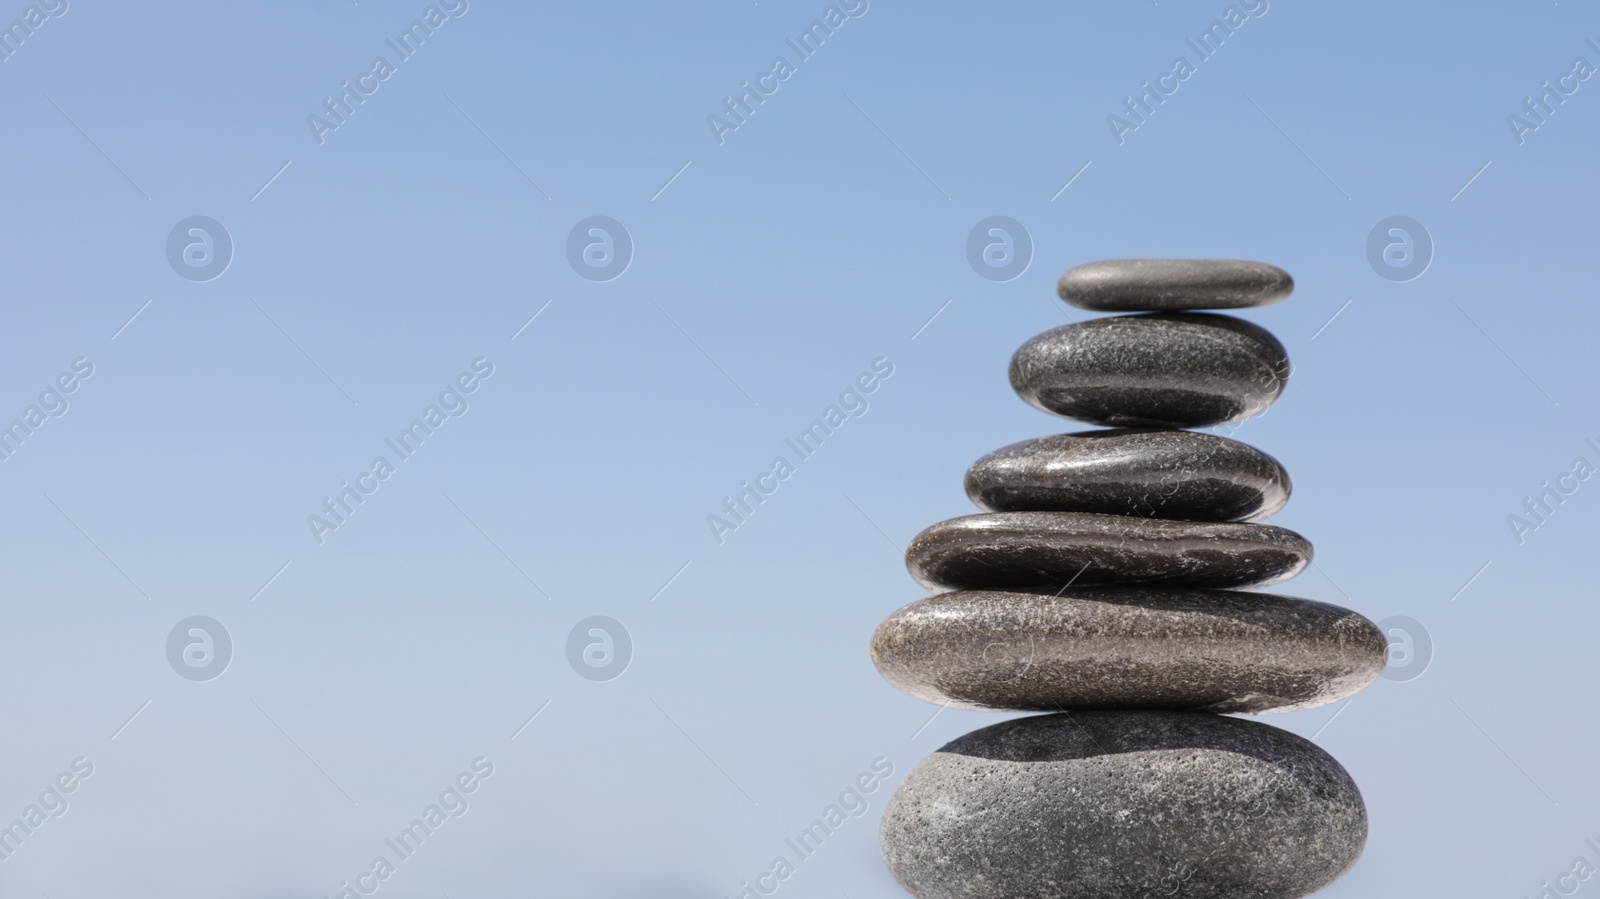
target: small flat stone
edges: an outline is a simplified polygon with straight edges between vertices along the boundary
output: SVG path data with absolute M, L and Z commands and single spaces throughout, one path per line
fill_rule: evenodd
M 1010 364 L 1010 382 L 1020 397 L 1040 410 L 1101 425 L 1154 428 L 1195 428 L 1234 422 L 1262 413 L 1282 393 L 1290 371 L 1286 351 L 1270 333 L 1241 319 L 1210 313 L 1154 313 L 1091 319 L 1038 334 L 1017 350 Z
M 965 477 L 965 491 L 975 504 L 988 511 L 1041 511 L 1092 512 L 1199 521 L 1253 520 L 1271 515 L 1285 504 L 1292 488 L 1286 471 L 1274 458 L 1244 443 L 1213 435 L 1178 430 L 1102 430 L 1050 436 L 1013 444 L 985 455 L 970 467 Z
M 1388 655 L 1387 639 L 1372 621 L 1350 610 L 1314 601 L 1264 593 L 1124 587 L 1072 588 L 1060 592 L 957 591 L 932 596 L 899 609 L 878 625 L 871 642 L 873 662 L 890 684 L 924 701 L 970 709 L 1031 711 L 1124 708 L 1249 713 L 1306 709 L 1338 701 L 1363 689 L 1381 673 Z
M 1222 588 L 1262 586 L 1284 581 L 1298 574 L 1312 559 L 1312 545 L 1296 532 L 1269 525 L 1245 523 L 1176 521 L 1097 513 L 1055 512 L 1003 512 L 972 515 L 944 521 L 927 528 L 911 541 L 905 557 L 911 575 L 927 588 L 1027 589 L 1114 584 Z
M 1347 772 L 1329 755 L 1302 737 L 1257 722 L 1197 713 L 1111 711 L 1020 718 L 984 728 L 956 739 L 911 770 L 885 808 L 880 831 L 881 851 L 894 878 L 917 899 L 1102 899 L 1114 897 L 1181 897 L 1185 899 L 1293 899 L 1331 884 L 1356 862 L 1367 838 L 1367 816 L 1360 793 Z
M 1285 299 L 1293 290 L 1293 280 L 1285 270 L 1263 263 L 1237 260 L 1127 259 L 1092 262 L 1069 270 L 1057 281 L 1058 296 L 1070 305 L 1089 310 L 1121 312 L 1243 308 L 1270 305 Z

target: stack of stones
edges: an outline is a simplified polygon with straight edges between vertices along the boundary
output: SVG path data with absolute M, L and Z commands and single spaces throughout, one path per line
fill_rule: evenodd
M 1347 608 L 1244 589 L 1292 578 L 1311 561 L 1312 546 L 1293 531 L 1260 523 L 1288 500 L 1290 480 L 1277 460 L 1241 442 L 1189 430 L 1240 421 L 1264 411 L 1284 389 L 1289 363 L 1282 345 L 1264 329 L 1228 315 L 1189 311 L 1263 306 L 1286 298 L 1293 281 L 1278 267 L 1241 261 L 1121 260 L 1084 265 L 1061 276 L 1059 296 L 1076 307 L 1126 314 L 1083 321 L 1040 334 L 1021 347 L 1010 362 L 1011 385 L 1033 407 L 1107 427 L 1009 445 L 978 460 L 966 474 L 966 493 L 986 513 L 945 521 L 919 534 L 906 553 L 912 576 L 938 593 L 898 610 L 879 626 L 872 640 L 873 661 L 887 681 L 916 697 L 945 707 L 1050 713 L 1012 719 L 957 738 L 914 768 L 886 808 L 880 837 L 886 863 L 900 883 L 919 899 L 1134 899 L 1138 897 L 1297 898 L 1333 882 L 1356 861 L 1367 835 L 1366 812 L 1358 789 L 1337 761 L 1302 737 L 1233 715 L 1305 709 L 1338 701 L 1369 685 L 1385 664 L 1386 641 L 1375 624 Z

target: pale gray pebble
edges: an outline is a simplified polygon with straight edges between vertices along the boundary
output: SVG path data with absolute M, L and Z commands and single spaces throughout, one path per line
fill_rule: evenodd
M 1123 708 L 1249 713 L 1294 711 L 1329 704 L 1359 692 L 1379 676 L 1387 660 L 1387 639 L 1374 623 L 1351 610 L 1319 602 L 1264 593 L 1122 587 L 1070 588 L 1058 593 L 979 590 L 943 593 L 906 605 L 881 622 L 871 640 L 872 658 L 881 675 L 897 688 L 924 701 L 966 709 L 1034 711 Z
M 953 741 L 912 769 L 886 806 L 880 830 L 881 853 L 898 882 L 918 899 L 1158 899 L 1294 899 L 1331 884 L 1356 862 L 1367 838 L 1367 815 L 1359 790 L 1339 763 L 1305 738 L 1256 722 L 1200 713 L 1107 711 L 1015 719 L 978 730 Z
M 1035 336 L 1015 352 L 1010 367 L 1010 383 L 1019 396 L 1041 410 L 1102 425 L 1151 428 L 1198 428 L 1234 422 L 1262 413 L 1283 392 L 1289 372 L 1287 352 L 1268 331 L 1234 317 L 1208 313 L 1153 313 L 1093 319 L 1054 329 Z
M 1254 520 L 1274 514 L 1287 502 L 1292 488 L 1288 474 L 1276 459 L 1244 443 L 1213 435 L 1177 430 L 1110 429 L 1049 436 L 1016 443 L 987 454 L 968 468 L 964 485 L 970 500 L 986 511 L 1055 511 L 1108 513 L 1167 519 L 1206 521 Z
M 966 516 L 937 523 L 918 534 L 907 547 L 906 564 L 913 577 L 927 588 L 1051 588 L 1113 584 L 1218 588 L 1237 588 L 1275 584 L 1299 574 L 1312 559 L 1313 547 L 1302 535 L 1276 526 L 1249 523 L 1176 521 L 1097 513 L 1059 512 L 1000 512 Z
M 1285 270 L 1265 263 L 1233 260 L 1169 259 L 1125 259 L 1093 262 L 1069 270 L 1060 277 L 1057 287 L 1059 298 L 1074 306 L 1089 310 L 1121 312 L 1243 308 L 1270 305 L 1285 299 L 1293 290 L 1293 280 Z

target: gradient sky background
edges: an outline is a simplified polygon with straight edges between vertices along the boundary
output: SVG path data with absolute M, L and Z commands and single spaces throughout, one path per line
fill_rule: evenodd
M 1272 0 L 1202 63 L 1186 43 L 1229 5 L 1191 0 L 1110 4 L 908 4 L 871 0 L 719 147 L 705 119 L 781 55 L 826 3 L 523 4 L 470 0 L 320 146 L 305 122 L 426 5 L 394 1 L 141 5 L 72 0 L 0 64 L 7 320 L 0 334 L 0 422 L 19 415 L 79 356 L 95 371 L 0 469 L 4 606 L 0 820 L 11 820 L 79 756 L 95 771 L 0 870 L 0 897 L 324 897 L 354 877 L 476 757 L 495 765 L 469 805 L 382 885 L 382 896 L 730 897 L 880 756 L 894 764 L 891 785 L 942 743 L 1001 716 L 943 711 L 896 692 L 873 671 L 866 642 L 880 618 L 921 594 L 902 567 L 901 546 L 924 526 L 972 510 L 960 487 L 966 465 L 1001 444 L 1082 427 L 1029 409 L 1007 387 L 1009 354 L 1034 333 L 1088 316 L 1053 298 L 1059 272 L 1088 260 L 1134 256 L 1254 258 L 1288 268 L 1299 287 L 1281 306 L 1242 313 L 1283 340 L 1296 367 L 1284 397 L 1236 435 L 1285 462 L 1296 490 L 1277 522 L 1315 542 L 1317 567 L 1276 590 L 1421 622 L 1432 658 L 1340 705 L 1265 719 L 1315 740 L 1350 769 L 1372 816 L 1366 855 L 1326 896 L 1533 896 L 1600 838 L 1594 747 L 1600 480 L 1590 480 L 1519 546 L 1506 518 L 1582 455 L 1600 466 L 1594 248 L 1600 79 L 1587 80 L 1520 146 L 1505 118 L 1582 56 L 1599 66 L 1600 17 L 1590 3 L 1316 5 Z M 895 368 L 870 401 L 719 547 L 705 520 L 880 356 Z M 495 373 L 321 546 L 305 522 L 479 356 Z M 780 888 L 784 898 L 901 896 L 876 854 L 884 787 Z M 165 655 L 169 630 L 193 614 L 221 621 L 235 647 L 223 676 L 202 684 L 179 677 Z M 209 283 L 180 278 L 164 252 L 169 231 L 194 214 L 221 221 L 235 245 L 230 267 Z M 573 625 L 594 614 L 621 621 L 634 645 L 629 668 L 609 683 L 579 678 L 565 650 Z M 567 261 L 568 232 L 594 214 L 623 223 L 635 253 L 615 281 L 586 281 Z M 1368 262 L 1368 233 L 1394 214 L 1422 222 L 1435 247 L 1424 275 L 1396 283 Z M 1022 276 L 994 283 L 968 264 L 968 232 L 993 214 L 1017 219 L 1034 246 Z M 1105 119 L 1182 54 L 1198 71 L 1120 147 Z

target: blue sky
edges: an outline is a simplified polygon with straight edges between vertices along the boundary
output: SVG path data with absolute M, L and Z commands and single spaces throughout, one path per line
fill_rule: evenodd
M 1298 287 L 1284 304 L 1242 313 L 1286 344 L 1295 372 L 1277 405 L 1233 433 L 1287 465 L 1295 495 L 1273 519 L 1316 544 L 1317 566 L 1274 590 L 1419 622 L 1432 650 L 1420 677 L 1382 680 L 1347 704 L 1266 719 L 1315 740 L 1347 766 L 1366 796 L 1373 825 L 1365 857 L 1328 895 L 1535 895 L 1600 841 L 1590 688 L 1600 482 L 1568 477 L 1580 456 L 1600 467 L 1592 246 L 1600 86 L 1576 60 L 1600 66 L 1600 17 L 1588 4 L 1240 4 L 1232 33 L 1204 59 L 1191 45 L 1228 3 L 840 5 L 779 0 L 686 6 L 445 4 L 407 56 L 390 44 L 429 10 L 421 1 L 129 5 L 15 2 L 0 21 L 33 19 L 1 63 L 8 317 L 0 342 L 0 418 L 43 416 L 0 467 L 7 618 L 0 821 L 19 815 L 80 758 L 94 769 L 0 869 L 4 896 L 333 896 L 480 758 L 494 768 L 418 852 L 380 883 L 384 896 L 732 896 L 875 763 L 893 772 L 780 888 L 785 898 L 898 895 L 877 857 L 876 822 L 889 790 L 920 757 L 999 715 L 935 711 L 878 679 L 866 651 L 875 624 L 919 595 L 900 550 L 924 526 L 972 510 L 960 487 L 966 465 L 996 446 L 1081 427 L 1028 408 L 1006 384 L 1010 353 L 1038 331 L 1088 317 L 1053 298 L 1059 272 L 1088 260 L 1137 256 L 1253 258 L 1285 267 Z M 706 519 L 762 474 L 875 363 L 892 371 L 733 533 L 715 534 Z M 196 615 L 217 622 L 232 653 L 209 681 L 179 677 L 166 649 L 174 626 Z M 1032 251 L 1017 277 L 995 281 L 968 259 L 969 232 L 993 215 L 1018 222 Z M 1411 281 L 1368 259 L 1369 234 L 1394 215 L 1418 223 L 1432 254 Z M 595 615 L 619 623 L 597 660 L 622 672 L 608 681 L 579 677 L 567 649 L 573 626 Z M 1531 533 L 1507 521 L 1548 483 L 1575 487 Z M 331 532 L 308 523 L 347 483 L 368 485 Z M 1134 131 L 1116 126 L 1146 82 L 1172 89 Z M 735 131 L 710 122 L 747 83 L 763 97 Z M 169 236 L 196 215 L 227 232 L 178 235 L 200 266 L 169 259 Z M 789 43 L 829 15 L 838 26 L 804 59 Z M 433 416 L 420 447 L 403 460 L 385 441 Z M 328 98 L 362 93 L 331 131 Z M 1561 90 L 1534 130 L 1525 102 Z M 595 234 L 575 227 L 598 215 L 627 232 Z

